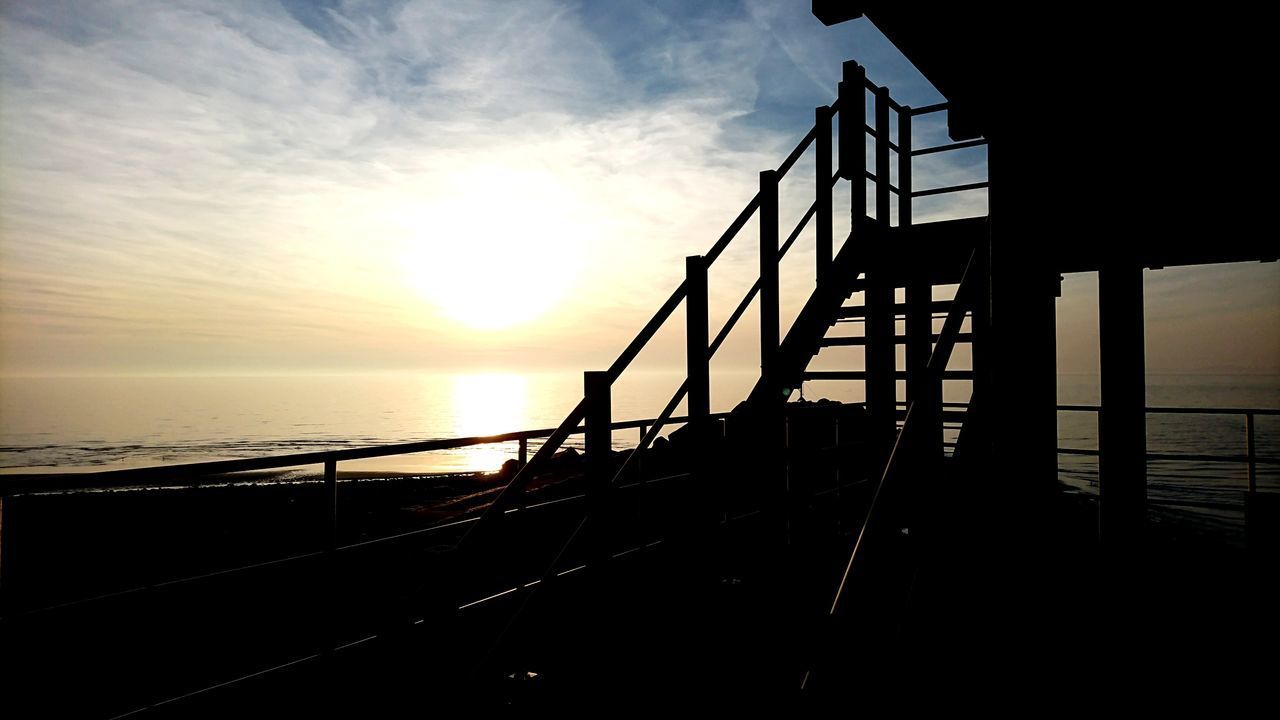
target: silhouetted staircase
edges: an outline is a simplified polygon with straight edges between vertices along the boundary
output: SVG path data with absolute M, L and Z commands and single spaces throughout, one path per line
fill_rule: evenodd
M 973 378 L 973 370 L 947 370 L 953 348 L 981 336 L 981 316 L 962 332 L 985 275 L 980 251 L 987 227 L 983 217 L 910 225 L 910 120 L 901 121 L 899 143 L 888 142 L 888 111 L 913 116 L 848 63 L 839 101 L 841 148 L 862 148 L 863 131 L 877 139 L 877 173 L 861 170 L 854 151 L 842 150 L 840 176 L 853 180 L 852 198 L 865 197 L 865 180 L 876 180 L 877 219 L 855 204 L 851 235 L 834 255 L 819 223 L 817 285 L 783 338 L 778 339 L 777 264 L 811 217 L 830 216 L 829 192 L 819 196 L 778 251 L 777 184 L 811 142 L 818 146 L 817 187 L 828 188 L 831 110 L 819 107 L 817 125 L 778 170 L 761 173 L 761 191 L 705 258 L 689 258 L 687 280 L 637 339 L 642 346 L 682 299 L 687 302 L 689 376 L 637 449 L 617 461 L 607 451 L 607 435 L 592 437 L 591 425 L 607 426 L 608 386 L 639 348 L 634 341 L 611 370 L 585 377 L 586 398 L 565 424 L 587 423 L 588 466 L 600 477 L 597 499 L 536 583 L 513 590 L 514 615 L 484 653 L 473 680 L 511 702 L 554 705 L 682 697 L 746 705 L 763 700 L 797 700 L 809 672 L 828 681 L 841 673 L 828 650 L 849 615 L 896 617 L 883 627 L 900 627 L 925 558 L 932 504 L 919 502 L 923 492 L 948 485 L 943 423 L 966 421 L 965 438 L 975 436 L 964 404 L 942 405 L 942 380 Z M 757 292 L 760 296 L 762 374 L 747 399 L 721 424 L 707 421 L 707 363 Z M 760 277 L 713 342 L 706 343 L 706 270 L 755 210 L 761 214 Z M 666 416 L 688 394 L 690 423 L 671 437 L 684 460 L 684 476 L 676 493 L 645 501 L 643 492 L 624 503 L 609 494 L 646 455 Z M 805 380 L 841 380 L 867 383 L 867 408 L 786 402 Z M 615 519 L 634 517 L 644 506 L 665 508 L 656 541 L 623 540 Z M 866 370 L 809 371 L 810 363 L 824 348 L 864 347 Z M 610 550 L 583 553 L 581 571 L 562 578 L 572 546 L 604 541 Z M 859 121 L 865 87 L 876 95 L 876 130 Z M 889 149 L 900 152 L 902 188 L 889 186 Z M 866 324 L 861 337 L 831 335 L 832 328 L 851 321 Z M 907 379 L 909 406 L 899 411 L 895 381 Z M 889 224 L 889 193 L 902 195 L 896 227 Z M 934 285 L 958 286 L 952 300 L 933 300 Z M 906 369 L 894 367 L 897 345 L 908 345 Z M 894 288 L 906 287 L 906 302 L 895 302 Z M 825 447 L 808 442 L 819 435 L 831 440 Z
M 706 254 L 686 259 L 686 278 L 607 370 L 584 374 L 584 398 L 474 522 L 458 522 L 431 536 L 436 545 L 424 552 L 409 545 L 387 557 L 354 553 L 328 556 L 330 578 L 394 578 L 393 601 L 375 618 L 376 634 L 342 642 L 341 600 L 326 608 L 338 619 L 313 655 L 147 708 L 152 715 L 183 717 L 272 712 L 418 716 L 427 708 L 502 705 L 593 708 L 683 701 L 749 708 L 763 702 L 820 698 L 847 670 L 830 650 L 849 637 L 850 617 L 897 617 L 882 628 L 903 627 L 920 568 L 927 567 L 930 504 L 921 495 L 944 486 L 950 472 L 943 426 L 965 422 L 964 438 L 973 436 L 967 404 L 942 403 L 943 380 L 972 377 L 972 371 L 946 369 L 956 343 L 981 342 L 984 321 L 974 302 L 984 281 L 985 217 L 912 225 L 911 197 L 984 188 L 986 183 L 912 191 L 911 157 L 974 146 L 974 141 L 912 151 L 911 118 L 946 110 L 943 104 L 914 110 L 896 103 L 850 61 L 835 105 L 816 109 L 814 127 L 777 169 L 760 173 L 760 190 Z M 688 375 L 633 451 L 612 451 L 610 387 L 682 304 L 685 310 Z M 710 415 L 710 361 L 754 300 L 759 303 L 761 376 L 744 402 L 722 419 Z M 707 270 L 755 215 L 759 217 L 759 277 L 719 331 L 709 333 Z M 779 327 L 779 263 L 812 220 L 816 230 L 815 288 L 784 335 Z M 579 494 L 543 503 L 526 492 L 580 425 L 586 438 Z M 780 244 L 778 186 L 811 146 L 816 149 L 814 202 Z M 861 382 L 866 389 L 866 404 L 790 401 L 805 380 Z M 850 181 L 851 233 L 837 249 L 832 238 L 832 190 L 840 179 Z M 863 348 L 864 370 L 809 370 L 817 354 Z M 680 403 L 687 402 L 688 423 L 657 443 Z M 859 338 L 832 333 L 852 322 L 866 327 Z M 935 286 L 957 286 L 954 299 L 933 299 Z M 864 144 L 868 134 L 875 140 L 875 162 L 868 170 Z M 901 408 L 895 382 L 905 377 L 907 405 Z M 898 152 L 897 186 L 891 184 L 890 155 Z M 875 215 L 865 207 L 869 181 L 874 185 Z M 890 142 L 890 113 L 898 115 L 897 142 Z M 898 194 L 897 224 L 891 223 L 890 194 Z M 419 575 L 407 581 L 395 568 L 413 567 Z M 895 361 L 898 346 L 907 346 L 905 367 Z M 801 691 L 808 675 L 819 689 Z

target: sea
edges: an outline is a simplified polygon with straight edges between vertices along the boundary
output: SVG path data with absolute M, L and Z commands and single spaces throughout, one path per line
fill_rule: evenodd
M 0 377 L 0 473 L 82 472 L 285 454 L 555 427 L 582 397 L 582 375 L 575 373 L 410 373 L 332 376 Z M 1246 485 L 1246 466 L 1240 462 L 1154 460 L 1149 463 L 1149 495 L 1153 502 L 1236 514 Z M 1280 375 L 1150 375 L 1146 402 L 1149 407 L 1280 408 Z M 1245 455 L 1245 417 L 1240 414 L 1151 414 L 1147 424 L 1149 452 L 1237 456 Z M 492 471 L 517 454 L 517 442 L 342 463 L 340 470 L 421 473 Z M 659 370 L 629 373 L 613 388 L 612 407 L 616 421 L 656 416 L 680 384 L 681 373 Z M 1059 447 L 1097 450 L 1097 412 L 1059 411 Z M 754 371 L 719 372 L 712 377 L 712 410 L 727 411 L 751 389 Z M 1097 457 L 1063 454 L 1059 456 L 1060 480 L 1083 493 L 1097 492 Z M 1096 405 L 1100 400 L 1096 375 L 1061 375 L 1057 386 L 1060 404 Z M 1256 454 L 1265 459 L 1280 458 L 1280 415 L 1255 417 Z M 805 398 L 862 401 L 859 383 L 813 382 L 803 387 Z M 1258 485 L 1265 489 L 1280 489 L 1280 465 L 1258 464 Z M 636 444 L 638 429 L 616 430 L 613 443 L 620 449 Z M 947 400 L 964 400 L 964 386 L 947 388 Z M 581 447 L 581 435 L 567 445 Z

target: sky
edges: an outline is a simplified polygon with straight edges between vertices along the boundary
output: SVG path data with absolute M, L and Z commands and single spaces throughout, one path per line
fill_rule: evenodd
M 758 171 L 776 166 L 813 123 L 813 108 L 833 101 L 842 59 L 856 58 L 904 104 L 923 105 L 943 99 L 865 19 L 827 29 L 811 16 L 807 2 L 516 2 L 191 0 L 76 2 L 3 0 L 0 14 L 0 374 L 229 373 L 502 370 L 605 367 L 681 280 L 684 256 L 705 252 L 755 192 Z M 1280 272 L 1276 264 L 1147 272 L 1148 367 L 1155 372 L 1280 372 Z M 1059 307 L 1059 369 L 1072 373 L 1096 370 L 1096 277 L 1067 277 Z M 712 325 L 715 330 L 755 277 L 754 221 L 711 271 Z M 935 156 L 915 169 L 920 187 L 985 179 L 985 153 L 979 150 Z M 804 233 L 783 265 L 784 315 L 793 315 L 812 287 L 812 231 Z M 807 206 L 813 191 L 811 156 L 794 168 L 782 188 L 784 234 Z M 985 191 L 922 202 L 915 220 L 984 214 Z M 659 366 L 684 364 L 679 312 L 639 362 Z M 753 313 L 716 361 L 745 369 L 756 365 Z M 836 236 L 847 230 L 847 190 L 836 193 Z M 942 141 L 942 127 L 921 123 L 919 142 Z

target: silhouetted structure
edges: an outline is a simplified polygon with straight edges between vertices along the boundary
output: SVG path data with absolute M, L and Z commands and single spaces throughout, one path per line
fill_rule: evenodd
M 759 191 L 707 254 L 686 260 L 686 279 L 609 369 L 584 376 L 584 399 L 556 430 L 523 434 L 518 470 L 482 514 L 375 544 L 339 542 L 337 462 L 375 453 L 319 453 L 304 459 L 325 464 L 323 549 L 272 581 L 254 577 L 216 593 L 219 603 L 260 588 L 303 583 L 325 601 L 308 621 L 325 628 L 311 652 L 262 674 L 224 678 L 202 664 L 199 678 L 235 681 L 151 710 L 182 715 L 303 706 L 374 714 L 424 711 L 435 705 L 502 703 L 563 705 L 673 701 L 914 704 L 919 692 L 1015 697 L 1025 692 L 1079 687 L 1080 668 L 1093 668 L 1128 693 L 1124 663 L 1144 664 L 1170 676 L 1213 677 L 1225 654 L 1246 646 L 1196 635 L 1239 600 L 1273 601 L 1274 556 L 1256 564 L 1146 535 L 1142 269 L 1176 265 L 1275 259 L 1276 243 L 1260 233 L 1202 240 L 1194 223 L 1176 238 L 1144 229 L 1129 129 L 1099 122 L 1064 101 L 1064 87 L 1099 89 L 1131 39 L 1123 29 L 1086 64 L 1070 44 L 1097 21 L 1063 13 L 1064 26 L 1042 33 L 970 8 L 815 2 L 815 15 L 828 25 L 867 14 L 948 99 L 923 109 L 901 106 L 855 62 L 846 62 L 834 105 L 815 109 L 815 126 L 777 169 L 761 172 Z M 1102 401 L 1100 513 L 1057 490 L 1054 302 L 1061 272 L 1100 272 Z M 638 423 L 641 439 L 635 451 L 612 453 L 611 385 L 682 303 L 686 309 L 687 379 L 658 417 Z M 726 416 L 709 412 L 709 361 L 758 295 L 761 375 L 748 400 Z M 707 319 L 707 270 L 754 216 L 759 220 L 759 278 L 714 338 Z M 816 288 L 786 333 L 780 328 L 778 263 L 811 220 L 817 232 Z M 991 180 L 950 187 L 915 187 L 912 158 L 983 145 L 990 147 Z M 781 235 L 777 187 L 812 145 L 816 153 L 815 200 L 788 236 Z M 913 198 L 984 189 L 990 193 L 989 216 L 914 223 Z M 529 489 L 547 473 L 563 441 L 585 433 L 585 459 L 562 472 L 581 473 L 575 493 L 543 501 Z M 806 378 L 866 383 L 866 407 L 786 402 Z M 864 347 L 865 370 L 811 372 L 809 363 L 824 347 Z M 914 119 L 946 111 L 952 144 L 919 148 L 911 131 Z M 167 677 L 162 687 L 101 705 L 127 709 L 208 687 Z M 849 181 L 852 232 L 839 246 L 832 239 L 832 187 Z M 122 486 L 179 471 L 167 469 L 93 476 L 79 483 Z M 193 476 L 302 462 L 286 457 L 186 469 Z M 136 620 L 161 609 L 141 603 L 79 618 L 82 631 L 121 611 Z M 8 632 L 31 647 L 48 628 L 25 613 Z M 973 382 L 969 404 L 944 403 L 942 386 L 953 379 Z M 688 424 L 660 448 L 656 440 L 686 397 Z M 953 348 L 971 343 L 973 368 L 949 369 Z M 834 324 L 860 323 L 861 336 L 828 335 Z M 1274 620 L 1260 620 L 1253 630 L 1274 641 Z M 1089 210 L 1075 200 L 1082 187 L 1097 193 Z M 1088 157 L 1119 165 L 1113 171 L 1082 165 Z M 528 438 L 548 438 L 526 463 Z M 955 443 L 944 442 L 944 426 L 960 427 Z

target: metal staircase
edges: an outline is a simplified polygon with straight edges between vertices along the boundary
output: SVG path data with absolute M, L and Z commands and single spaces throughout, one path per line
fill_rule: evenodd
M 607 371 L 585 373 L 583 400 L 461 539 L 456 550 L 462 596 L 500 595 L 510 611 L 492 619 L 499 626 L 470 677 L 484 686 L 498 678 L 577 677 L 579 681 L 550 693 L 560 703 L 567 693 L 628 685 L 602 676 L 594 661 L 621 663 L 634 673 L 636 659 L 661 652 L 669 665 L 672 649 L 627 647 L 655 635 L 677 641 L 670 628 L 696 634 L 707 627 L 720 628 L 721 640 L 735 635 L 718 613 L 742 623 L 741 606 L 787 608 L 767 621 L 770 653 L 751 652 L 771 665 L 767 694 L 793 694 L 814 662 L 827 617 L 843 615 L 863 575 L 882 596 L 917 565 L 900 541 L 924 515 L 921 489 L 943 474 L 945 425 L 967 420 L 966 404 L 942 404 L 943 380 L 973 380 L 974 371 L 947 369 L 955 344 L 980 342 L 984 319 L 978 299 L 985 281 L 985 217 L 912 225 L 912 198 L 985 188 L 986 182 L 914 191 L 911 158 L 984 144 L 981 140 L 913 150 L 911 118 L 947 110 L 944 104 L 914 110 L 898 104 L 855 63 L 847 62 L 835 105 L 816 109 L 814 127 L 777 169 L 760 173 L 760 190 L 706 255 L 686 259 L 686 278 Z M 533 578 L 517 583 L 509 544 L 522 542 L 507 520 L 532 479 L 579 424 L 585 425 L 587 506 L 563 531 L 564 540 Z M 611 449 L 610 386 L 681 304 L 685 304 L 688 375 L 634 449 L 615 456 Z M 747 400 L 724 420 L 711 419 L 709 362 L 758 295 L 761 374 Z M 707 328 L 707 270 L 757 213 L 759 229 L 759 277 L 713 338 Z M 867 391 L 865 414 L 831 421 L 837 442 L 822 449 L 804 441 L 801 406 L 787 401 L 806 380 L 863 382 Z M 816 227 L 816 286 L 785 335 L 779 333 L 779 264 L 812 219 Z M 677 406 L 688 398 L 688 424 L 672 436 L 684 458 L 677 485 L 653 492 L 640 469 Z M 815 151 L 815 200 L 780 244 L 778 186 L 812 145 Z M 850 182 L 852 232 L 837 251 L 832 245 L 832 188 L 841 178 Z M 810 363 L 823 349 L 862 347 L 865 370 L 809 371 Z M 627 613 L 665 618 L 640 636 L 609 629 L 606 649 L 589 629 L 605 630 Z M 849 435 L 856 436 L 863 471 L 842 479 L 838 467 L 851 450 Z M 730 672 L 711 685 L 740 695 L 747 688 Z M 866 331 L 858 337 L 832 335 L 833 327 L 860 322 Z M 838 170 L 831 172 L 833 119 L 838 119 Z M 937 285 L 958 286 L 951 300 L 933 299 Z M 864 151 L 866 136 L 874 141 L 874 164 L 868 169 Z M 906 408 L 899 408 L 896 381 L 906 379 Z M 835 474 L 835 483 L 821 491 L 815 478 Z M 678 688 L 648 679 L 635 682 L 674 692 Z M 861 566 L 888 568 L 892 583 Z M 897 115 L 898 142 L 891 141 L 890 113 Z M 875 198 L 875 217 L 866 212 L 868 190 Z M 905 367 L 897 367 L 897 346 L 905 346 Z M 576 624 L 587 632 L 567 635 L 565 624 Z M 823 514 L 834 493 L 840 510 Z M 897 185 L 891 183 L 893 153 L 897 154 Z M 894 302 L 896 288 L 903 288 L 906 302 Z M 721 650 L 713 653 L 721 664 L 730 662 Z M 890 195 L 898 195 L 895 224 Z M 579 653 L 562 652 L 583 642 Z M 865 122 L 870 104 L 875 124 Z
M 946 369 L 957 342 L 983 343 L 986 218 L 912 224 L 912 198 L 982 188 L 986 183 L 913 190 L 911 158 L 981 144 L 971 141 L 913 150 L 910 120 L 947 107 L 904 108 L 849 61 L 835 103 L 815 111 L 815 125 L 777 168 L 760 173 L 760 189 L 704 255 L 686 258 L 686 277 L 608 369 L 585 373 L 583 399 L 555 430 L 107 472 L 89 476 L 7 480 L 0 497 L 42 488 L 112 488 L 206 482 L 210 476 L 311 463 L 324 468 L 309 501 L 323 517 L 304 526 L 322 533 L 322 547 L 291 556 L 46 605 L 4 587 L 2 635 L 24 698 L 62 708 L 179 717 L 314 713 L 414 717 L 425 707 L 502 704 L 568 706 L 630 699 L 639 704 L 685 697 L 728 705 L 796 699 L 807 671 L 821 693 L 842 671 L 828 653 L 843 621 L 871 602 L 903 613 L 923 551 L 930 503 L 918 502 L 946 473 L 944 426 L 972 420 L 967 404 L 942 403 L 942 383 L 975 371 Z M 343 537 L 338 462 L 502 441 L 520 442 L 518 469 L 483 511 L 376 539 Z M 611 386 L 683 305 L 687 374 L 656 418 L 616 423 L 611 411 Z M 760 378 L 732 413 L 710 413 L 710 362 L 755 302 L 760 322 Z M 708 326 L 708 268 L 755 218 L 758 226 L 759 276 L 717 332 Z M 790 327 L 780 326 L 780 264 L 813 223 L 816 284 Z M 812 148 L 815 196 L 789 233 L 780 232 L 779 189 Z M 805 380 L 864 383 L 865 406 L 792 401 Z M 851 232 L 838 246 L 833 240 L 834 190 L 843 181 L 849 187 Z M 847 355 L 861 348 L 864 370 L 816 371 L 809 366 L 822 351 Z M 77 659 L 69 671 L 87 690 L 49 700 L 60 681 L 48 668 L 68 669 L 63 646 Z M 632 450 L 613 451 L 612 430 L 640 427 L 642 438 Z M 585 437 L 582 463 L 556 456 L 574 433 Z M 23 519 L 21 497 L 4 505 L 6 538 Z M 277 597 L 272 613 L 260 613 L 243 598 Z M 935 286 L 959 286 L 954 299 L 934 298 Z M 837 333 L 857 323 L 866 331 L 855 338 Z M 285 524 L 273 531 L 300 544 Z M 866 138 L 874 140 L 873 162 L 867 162 Z M 10 562 L 6 581 L 25 570 Z M 895 384 L 905 377 L 905 404 Z M 528 444 L 546 438 L 530 457 Z

